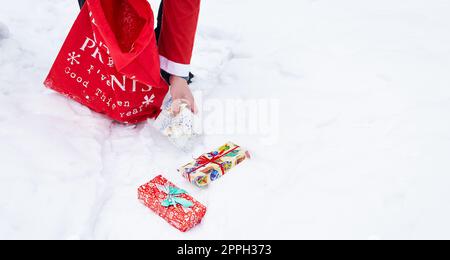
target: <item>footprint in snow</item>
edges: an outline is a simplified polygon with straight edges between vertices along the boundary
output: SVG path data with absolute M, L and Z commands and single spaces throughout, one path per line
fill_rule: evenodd
M 9 36 L 9 31 L 7 26 L 1 23 L 0 24 L 0 41 L 4 39 L 7 39 Z

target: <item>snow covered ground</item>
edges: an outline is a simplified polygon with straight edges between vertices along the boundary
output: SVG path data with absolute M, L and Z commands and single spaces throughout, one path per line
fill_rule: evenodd
M 203 2 L 193 66 L 197 78 L 192 87 L 202 96 L 209 132 L 190 154 L 179 151 L 149 125 L 125 126 L 115 123 L 43 87 L 42 83 L 78 11 L 76 0 L 2 1 L 0 15 L 0 239 L 356 239 L 387 239 L 450 238 L 450 15 L 450 0 L 340 0 L 216 0 Z M 138 202 L 137 187 L 161 173 L 208 205 L 208 212 L 202 224 L 188 233 L 180 233 Z M 196 189 L 179 176 L 176 169 L 194 156 L 223 144 L 230 139 L 250 149 L 254 159 L 237 168 L 205 190 Z M 239 116 L 254 125 L 235 130 Z M 262 104 L 254 111 L 244 106 L 248 104 Z M 156 9 L 158 0 L 152 2 Z

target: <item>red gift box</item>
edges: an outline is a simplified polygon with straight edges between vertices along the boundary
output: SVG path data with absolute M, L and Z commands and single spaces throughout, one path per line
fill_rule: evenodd
M 160 175 L 148 183 L 138 188 L 138 197 L 145 205 L 156 213 L 170 224 L 181 231 L 185 232 L 200 223 L 206 212 L 206 207 L 197 201 L 184 190 L 180 189 Z

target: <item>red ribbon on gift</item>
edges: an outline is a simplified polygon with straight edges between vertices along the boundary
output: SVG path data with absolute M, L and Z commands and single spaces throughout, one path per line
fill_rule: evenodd
M 223 175 L 225 174 L 225 170 L 222 164 L 218 162 L 217 161 L 217 160 L 226 155 L 234 151 L 239 148 L 241 147 L 239 146 L 237 146 L 232 149 L 226 152 L 223 150 L 216 155 L 211 158 L 207 157 L 208 156 L 203 155 L 196 159 L 196 162 L 201 165 L 189 171 L 188 176 L 189 181 L 191 182 L 191 173 L 196 171 L 201 168 L 202 168 L 211 163 L 215 164 L 219 166 L 222 172 L 222 176 Z

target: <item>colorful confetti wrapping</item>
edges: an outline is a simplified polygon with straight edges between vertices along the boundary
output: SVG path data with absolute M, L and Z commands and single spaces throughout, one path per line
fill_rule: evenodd
M 201 222 L 206 212 L 207 208 L 192 197 L 184 190 L 180 189 L 163 177 L 159 175 L 147 184 L 141 186 L 138 190 L 138 197 L 141 202 L 156 213 L 170 224 L 184 233 Z
M 187 179 L 192 183 L 200 187 L 203 187 L 220 178 L 232 168 L 250 157 L 250 155 L 248 151 L 233 143 L 229 142 L 216 150 L 202 155 L 194 161 L 181 167 L 178 171 L 182 173 L 183 177 Z

